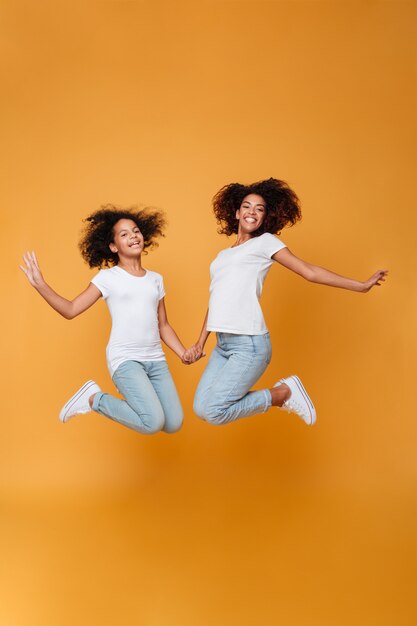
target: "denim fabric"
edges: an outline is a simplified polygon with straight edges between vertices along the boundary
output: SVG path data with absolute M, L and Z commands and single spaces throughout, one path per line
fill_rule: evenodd
M 125 361 L 116 370 L 112 379 L 125 400 L 117 399 L 109 394 L 100 392 L 95 395 L 92 407 L 95 411 L 104 415 L 140 433 L 147 434 L 152 434 L 162 430 L 168 433 L 173 433 L 180 429 L 183 419 L 183 413 L 178 394 L 166 361 Z
M 226 333 L 217 333 L 217 345 L 212 354 L 197 388 L 194 403 L 194 410 L 197 415 L 209 422 L 215 424 L 225 424 L 244 417 L 264 412 L 271 406 L 271 393 L 266 389 L 259 391 L 249 391 L 266 369 L 271 359 L 271 345 L 269 334 L 257 335 L 241 335 Z

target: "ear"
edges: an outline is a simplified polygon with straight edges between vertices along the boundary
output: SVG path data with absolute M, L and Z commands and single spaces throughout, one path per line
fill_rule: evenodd
M 237 220 L 240 218 L 240 209 L 238 209 L 237 211 L 236 209 L 236 212 L 235 216 Z
M 110 247 L 111 252 L 115 253 L 119 252 L 118 251 L 117 247 L 113 242 L 109 244 L 109 249 Z

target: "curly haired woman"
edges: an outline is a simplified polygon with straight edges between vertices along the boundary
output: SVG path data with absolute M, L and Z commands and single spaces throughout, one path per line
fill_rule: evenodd
M 82 256 L 91 268 L 103 268 L 94 276 L 86 289 L 70 302 L 58 294 L 44 281 L 35 253 L 27 252 L 24 256 L 25 266 L 20 266 L 31 284 L 54 310 L 67 319 L 72 319 L 86 310 L 103 297 L 108 305 L 112 319 L 112 329 L 106 353 L 109 371 L 124 401 L 103 392 L 94 381 L 87 381 L 64 406 L 59 415 L 61 421 L 66 422 L 75 415 L 95 411 L 143 434 L 151 434 L 162 430 L 172 434 L 180 429 L 183 419 L 182 407 L 161 346 L 161 340 L 187 364 L 193 360 L 193 351 L 188 351 L 188 359 L 183 359 L 185 348 L 168 322 L 164 301 L 165 294 L 162 275 L 142 267 L 142 252 L 156 244 L 156 238 L 162 234 L 164 223 L 163 215 L 157 211 L 120 210 L 110 204 L 86 217 L 86 227 L 80 245 Z
M 300 203 L 294 191 L 283 181 L 271 178 L 248 185 L 233 183 L 222 188 L 213 198 L 214 212 L 220 226 L 219 234 L 236 235 L 234 244 L 220 252 L 211 265 L 211 280 L 209 306 L 198 342 L 190 349 L 198 353 L 186 351 L 186 357 L 195 358 L 202 355 L 205 343 L 211 331 L 217 332 L 217 343 L 197 388 L 194 403 L 194 410 L 198 416 L 213 424 L 223 424 L 266 411 L 273 405 L 296 414 L 310 426 L 317 420 L 315 408 L 300 379 L 296 376 L 281 378 L 272 389 L 249 391 L 264 372 L 271 359 L 271 343 L 259 302 L 265 278 L 273 262 L 277 262 L 311 282 L 365 293 L 384 281 L 388 270 L 380 270 L 363 282 L 341 276 L 321 267 L 306 262 L 294 255 L 276 235 L 286 226 L 292 225 L 301 218 Z

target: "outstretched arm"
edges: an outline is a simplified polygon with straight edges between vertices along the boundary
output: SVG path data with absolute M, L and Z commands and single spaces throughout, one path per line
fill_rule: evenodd
M 298 274 L 310 282 L 346 289 L 353 291 L 365 293 L 369 291 L 374 285 L 380 286 L 385 280 L 389 270 L 378 270 L 367 281 L 360 281 L 339 275 L 325 268 L 311 264 L 297 257 L 287 248 L 283 248 L 271 257 L 282 265 Z
M 35 252 L 27 252 L 23 257 L 26 266 L 20 265 L 21 270 L 24 272 L 29 282 L 55 311 L 67 319 L 72 319 L 93 305 L 101 296 L 100 290 L 91 283 L 88 287 L 71 301 L 64 298 L 52 289 L 45 281 L 42 274 L 36 257 Z

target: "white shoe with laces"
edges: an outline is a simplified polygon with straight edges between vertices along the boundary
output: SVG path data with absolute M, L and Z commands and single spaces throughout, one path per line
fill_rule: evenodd
M 89 380 L 69 399 L 62 409 L 59 415 L 60 421 L 64 423 L 68 421 L 73 416 L 87 413 L 92 411 L 88 401 L 91 395 L 101 391 L 100 387 L 93 381 Z
M 283 404 L 281 408 L 291 413 L 295 413 L 308 425 L 313 425 L 316 420 L 316 412 L 314 406 L 301 381 L 297 376 L 294 375 L 287 378 L 282 379 L 273 386 L 277 387 L 284 383 L 290 388 L 291 396 Z

